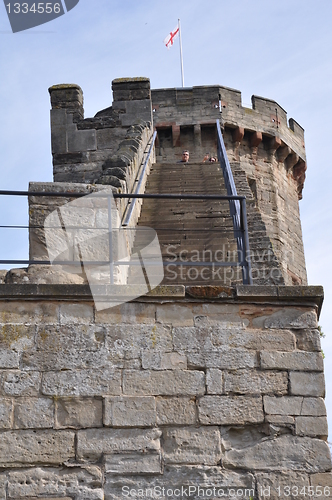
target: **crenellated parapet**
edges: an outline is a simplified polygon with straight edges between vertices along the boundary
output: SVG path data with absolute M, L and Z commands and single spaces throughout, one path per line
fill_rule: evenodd
M 304 140 L 304 130 L 293 118 L 287 119 L 287 112 L 275 101 L 257 96 L 252 96 L 252 107 L 248 108 L 242 105 L 241 91 L 217 85 L 215 86 L 200 86 L 182 89 L 160 89 L 152 90 L 152 100 L 154 124 L 156 128 L 160 130 L 162 136 L 169 129 L 172 135 L 172 147 L 181 149 L 185 141 L 180 139 L 180 134 L 192 136 L 191 146 L 195 146 L 195 150 L 198 160 L 205 151 L 204 137 L 208 128 L 214 125 L 216 119 L 221 119 L 225 128 L 231 129 L 235 149 L 238 148 L 245 135 L 249 136 L 249 143 L 254 152 L 261 142 L 265 149 L 275 156 L 280 163 L 286 162 L 287 169 L 297 183 L 297 192 L 301 199 L 305 177 L 306 165 L 306 158 Z M 192 128 L 191 135 L 189 130 L 190 126 Z

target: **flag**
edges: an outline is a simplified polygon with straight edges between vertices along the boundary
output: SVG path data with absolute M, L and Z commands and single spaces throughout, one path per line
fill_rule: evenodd
M 164 40 L 164 43 L 168 49 L 173 45 L 174 41 L 177 37 L 179 34 L 179 26 L 175 26 L 177 27 L 172 31 L 170 33 Z

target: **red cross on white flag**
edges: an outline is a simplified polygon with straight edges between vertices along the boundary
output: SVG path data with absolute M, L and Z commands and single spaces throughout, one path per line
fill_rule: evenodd
M 169 35 L 164 39 L 164 43 L 168 49 L 173 45 L 174 41 L 177 37 L 179 34 L 179 26 L 178 26 L 172 31 L 171 31 Z

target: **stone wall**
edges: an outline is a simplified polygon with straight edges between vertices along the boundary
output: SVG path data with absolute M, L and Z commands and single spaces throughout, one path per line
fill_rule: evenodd
M 257 287 L 239 286 L 235 288 L 201 287 L 161 287 L 133 302 L 101 312 L 95 311 L 88 285 L 5 285 L 0 286 L 0 332 L 1 336 L 0 379 L 1 402 L 0 421 L 0 499 L 37 499 L 107 500 L 129 496 L 127 491 L 157 487 L 171 489 L 192 487 L 191 498 L 203 498 L 197 488 L 220 488 L 225 492 L 224 498 L 235 497 L 229 489 L 243 490 L 242 497 L 262 500 L 270 490 L 269 498 L 286 498 L 284 487 L 297 486 L 307 492 L 302 498 L 310 498 L 309 487 L 332 487 L 331 460 L 326 438 L 327 430 L 323 365 L 317 321 L 322 301 L 322 289 L 318 287 Z M 177 493 L 168 493 L 168 498 L 176 498 Z
M 128 174 L 126 170 L 136 163 L 140 164 L 152 134 L 152 118 L 149 79 L 132 79 L 125 85 L 122 80 L 113 82 L 114 100 L 113 106 L 99 113 L 93 118 L 84 119 L 83 98 L 83 90 L 76 84 L 65 84 L 52 86 L 49 90 L 51 101 L 51 133 L 54 181 L 58 182 L 107 183 L 120 188 L 123 180 L 128 181 Z M 124 85 L 129 89 L 126 94 L 122 89 Z M 142 94 L 142 88 L 145 89 L 145 95 Z

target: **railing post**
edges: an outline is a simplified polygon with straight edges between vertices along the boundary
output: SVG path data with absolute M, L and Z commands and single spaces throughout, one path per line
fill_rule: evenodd
M 248 226 L 247 221 L 246 203 L 246 199 L 240 199 L 241 209 L 242 221 L 244 240 L 244 258 L 246 273 L 246 284 L 252 285 L 253 283 L 252 277 L 251 260 L 249 242 Z
M 108 196 L 108 233 L 109 251 L 109 255 L 110 277 L 110 284 L 113 285 L 114 283 L 114 268 L 113 249 L 113 244 L 112 223 L 112 214 L 111 201 L 112 201 L 110 196 Z

